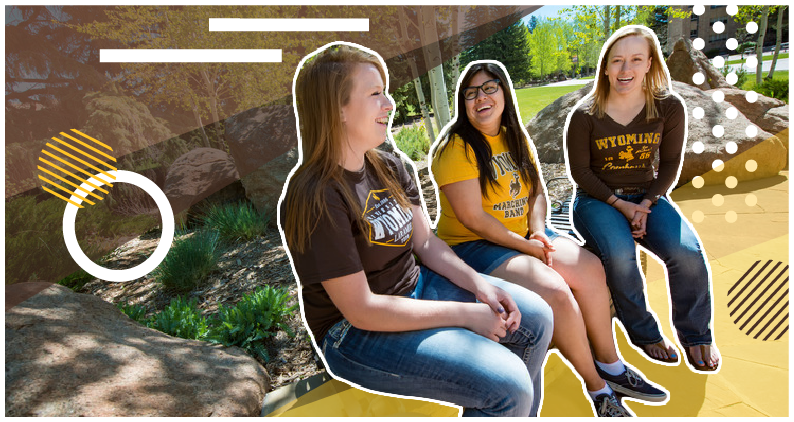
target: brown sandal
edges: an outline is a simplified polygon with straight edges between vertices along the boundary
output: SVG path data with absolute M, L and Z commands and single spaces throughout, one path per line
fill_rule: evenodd
M 710 366 L 704 363 L 703 365 L 697 364 L 691 354 L 689 346 L 685 348 L 687 359 L 691 366 L 697 371 L 707 372 L 711 372 L 716 371 L 719 367 L 719 363 L 714 366 Z M 701 353 L 701 359 L 704 354 L 705 350 L 704 345 L 699 345 Z
M 661 358 L 653 356 L 646 351 L 645 346 L 657 346 L 662 349 L 665 349 L 664 345 L 664 341 L 662 341 L 657 343 L 644 345 L 640 346 L 640 350 L 649 358 L 656 361 L 666 363 L 678 363 L 679 361 L 677 353 L 675 357 L 670 357 L 668 352 L 668 358 Z

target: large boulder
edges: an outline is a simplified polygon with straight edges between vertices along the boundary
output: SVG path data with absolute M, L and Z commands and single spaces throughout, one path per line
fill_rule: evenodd
M 272 105 L 251 109 L 237 114 L 225 120 L 225 137 L 241 177 L 245 177 L 297 145 L 297 136 L 295 116 L 291 105 Z
M 545 163 L 564 163 L 563 138 L 566 118 L 577 102 L 592 91 L 595 82 L 589 82 L 580 89 L 562 96 L 543 109 L 529 121 L 526 127 L 528 133 L 536 148 L 539 161 Z
M 690 40 L 682 37 L 674 44 L 673 51 L 667 60 L 667 65 L 671 78 L 675 81 L 683 82 L 703 90 L 718 88 L 730 88 L 733 86 L 728 83 L 723 75 L 711 63 L 705 54 L 693 47 Z M 693 75 L 699 72 L 705 76 L 704 82 L 700 84 L 696 84 L 693 80 Z
M 134 322 L 111 304 L 91 295 L 78 294 L 60 285 L 52 285 L 5 312 L 5 326 L 6 416 L 259 416 L 264 396 L 269 391 L 270 379 L 263 367 L 239 348 L 218 346 L 205 342 L 174 338 Z
M 170 166 L 165 181 L 165 187 L 164 191 L 170 202 L 175 215 L 184 212 L 192 205 L 230 185 L 240 178 L 235 163 L 229 155 L 223 151 L 211 148 L 196 148 L 181 156 Z
M 758 94 L 757 99 L 752 103 L 747 100 L 747 92 L 736 88 L 721 90 L 725 95 L 725 101 L 729 102 L 751 121 L 765 131 L 776 134 L 788 128 L 788 106 L 784 101 Z
M 695 176 L 711 171 L 713 162 L 718 159 L 726 162 L 734 156 L 747 150 L 775 135 L 760 128 L 755 137 L 748 137 L 745 131 L 753 122 L 744 115 L 740 108 L 736 107 L 739 112 L 737 118 L 729 119 L 725 112 L 733 105 L 726 100 L 718 103 L 714 101 L 713 94 L 716 90 L 703 91 L 686 83 L 673 81 L 673 90 L 683 98 L 688 112 L 688 137 L 683 166 L 678 185 L 688 182 Z M 564 163 L 563 134 L 567 116 L 575 104 L 592 90 L 592 81 L 579 90 L 564 95 L 542 110 L 528 123 L 527 130 L 537 149 L 539 160 L 546 163 Z M 787 143 L 787 135 L 785 140 L 778 139 L 769 146 L 769 150 L 786 157 L 788 152 L 779 148 Z M 755 112 L 756 116 L 786 115 L 787 105 L 785 111 L 775 108 L 763 113 Z M 723 92 L 730 92 L 733 102 L 746 101 L 743 94 L 733 95 L 733 89 L 719 89 Z M 696 106 L 704 109 L 704 117 L 698 120 L 691 115 Z M 718 137 L 713 134 L 714 125 L 721 125 L 724 129 L 724 136 Z M 726 151 L 726 145 L 729 141 L 737 144 L 737 151 L 731 154 Z M 777 172 L 785 166 L 778 167 L 777 159 L 769 164 L 769 171 Z M 699 153 L 693 151 L 694 142 L 701 142 L 705 148 Z M 767 98 L 759 95 L 758 107 L 766 107 L 768 102 Z M 756 178 L 763 177 L 763 172 L 746 173 L 746 178 Z M 743 109 L 752 110 L 752 106 L 742 105 Z M 778 120 L 777 125 L 785 124 Z
M 241 181 L 244 188 L 246 197 L 250 200 L 259 212 L 264 214 L 269 217 L 271 225 L 276 225 L 276 207 L 289 173 L 296 164 L 298 160 L 298 153 L 297 146 L 282 154 L 278 157 L 266 163 L 242 178 Z
M 690 85 L 674 81 L 673 88 L 684 100 L 689 115 L 688 122 L 688 137 L 683 165 L 677 185 L 682 185 L 695 177 L 711 171 L 715 160 L 727 162 L 736 156 L 775 136 L 759 128 L 755 136 L 749 137 L 746 132 L 747 127 L 754 124 L 740 109 L 736 118 L 731 119 L 726 116 L 726 111 L 734 105 L 727 101 L 715 102 L 712 95 L 717 91 L 725 92 L 732 90 L 720 89 L 703 91 Z M 785 161 L 775 160 L 760 161 L 768 172 L 776 175 L 785 165 Z M 788 155 L 779 140 L 771 141 L 766 154 L 776 154 L 784 158 Z M 742 173 L 742 180 L 756 179 L 769 176 L 764 172 Z M 720 138 L 714 135 L 713 131 L 716 124 L 724 127 L 724 134 Z M 704 115 L 701 119 L 693 118 L 693 110 L 697 107 L 704 109 Z M 726 151 L 726 145 L 733 141 L 737 146 L 737 151 L 731 154 Z M 692 149 L 699 141 L 705 148 L 699 153 Z M 717 183 L 723 183 L 727 173 L 722 173 L 723 179 Z

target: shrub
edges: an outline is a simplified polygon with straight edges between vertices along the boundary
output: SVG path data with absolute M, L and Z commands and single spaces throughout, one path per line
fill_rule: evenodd
M 67 287 L 76 292 L 80 290 L 86 284 L 96 278 L 81 269 L 76 272 L 71 274 L 60 280 L 57 284 Z
M 416 126 L 405 127 L 394 135 L 394 139 L 397 147 L 401 150 L 413 160 L 418 160 L 428 153 L 430 145 L 430 141 L 425 128 L 424 123 L 420 125 Z
M 733 71 L 737 74 L 737 82 L 733 85 L 741 90 L 748 79 L 748 75 L 743 65 L 740 65 L 734 68 L 725 64 L 720 70 L 723 76 L 727 77 L 727 75 Z
M 189 237 L 184 237 L 175 241 L 162 263 L 157 267 L 153 273 L 154 278 L 170 290 L 180 292 L 186 292 L 198 286 L 199 282 L 215 269 L 221 253 L 219 246 L 219 234 L 215 231 L 199 230 Z
M 290 336 L 294 336 L 294 332 L 283 322 L 297 307 L 297 305 L 290 306 L 286 305 L 290 298 L 288 292 L 282 289 L 265 286 L 251 294 L 247 294 L 233 307 L 220 306 L 217 315 L 211 323 L 211 327 L 207 339 L 212 342 L 222 344 L 226 346 L 238 346 L 267 363 L 269 355 L 264 345 L 264 339 L 274 336 L 278 329 L 286 331 Z
M 146 307 L 139 305 L 134 304 L 130 305 L 125 302 L 116 305 L 119 310 L 133 320 L 141 324 L 146 325 L 148 321 L 145 316 L 147 311 Z
M 240 240 L 247 241 L 264 234 L 270 219 L 269 216 L 259 213 L 252 204 L 243 202 L 220 205 L 212 205 L 200 219 L 206 228 L 217 231 L 222 239 L 226 241 L 236 241 Z
M 789 88 L 788 79 L 764 79 L 761 84 L 756 86 L 754 90 L 760 94 L 782 100 L 788 103 Z
M 163 311 L 153 316 L 149 322 L 148 326 L 163 332 L 169 335 L 186 339 L 194 339 L 199 340 L 204 339 L 208 332 L 208 324 L 206 318 L 202 316 L 197 306 L 197 300 L 195 297 L 188 301 L 177 295 Z

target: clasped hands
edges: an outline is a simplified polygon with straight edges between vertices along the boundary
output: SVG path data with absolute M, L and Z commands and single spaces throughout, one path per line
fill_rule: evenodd
M 630 224 L 633 238 L 638 239 L 642 239 L 646 233 L 647 216 L 652 212 L 650 208 L 652 203 L 649 199 L 644 199 L 638 204 L 628 201 L 617 199 L 619 200 L 613 205 L 626 217 Z

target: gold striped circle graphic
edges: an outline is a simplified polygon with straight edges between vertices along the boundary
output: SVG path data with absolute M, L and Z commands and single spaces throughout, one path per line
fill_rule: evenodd
M 103 197 L 79 186 L 84 183 L 105 194 L 110 193 L 99 186 L 88 182 L 91 177 L 112 188 L 112 182 L 116 177 L 96 166 L 92 162 L 102 166 L 110 171 L 117 171 L 116 167 L 107 163 L 106 160 L 116 162 L 115 158 L 90 144 L 64 132 L 59 133 L 66 141 L 55 137 L 51 137 L 59 146 L 49 143 L 41 152 L 49 158 L 39 157 L 41 164 L 37 167 L 42 173 L 37 176 L 42 182 L 43 190 L 67 202 L 80 208 L 84 207 L 68 198 L 73 195 L 90 205 L 96 205 L 88 196 L 101 201 Z M 70 129 L 75 134 L 109 151 L 113 151 L 111 147 L 76 129 Z M 51 179 L 56 179 L 74 188 L 72 190 Z M 86 175 L 87 179 L 78 175 L 64 167 L 70 168 L 78 173 Z M 66 193 L 65 197 L 49 187 L 51 187 Z M 84 169 L 87 167 L 99 173 L 93 174 Z M 108 180 L 103 179 L 100 175 L 104 175 Z M 68 180 L 68 176 L 74 180 Z

